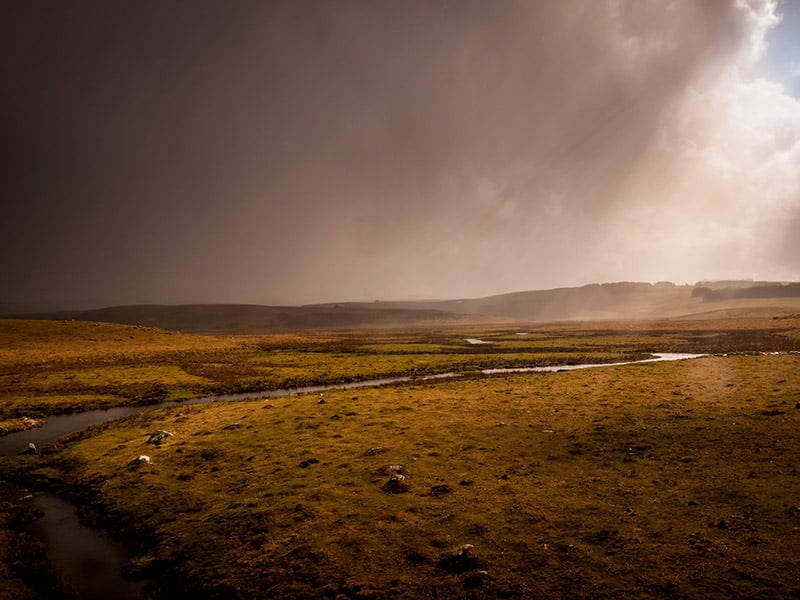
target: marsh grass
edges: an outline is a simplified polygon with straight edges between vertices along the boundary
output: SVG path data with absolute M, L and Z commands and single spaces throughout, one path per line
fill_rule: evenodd
M 775 597 L 800 592 L 800 482 L 797 471 L 800 380 L 800 356 L 782 355 L 732 357 L 389 388 L 337 392 L 286 399 L 193 406 L 143 414 L 94 430 L 47 458 L 36 476 L 82 490 L 97 520 L 131 525 L 131 541 L 140 540 L 140 565 L 169 565 L 189 591 L 195 583 L 211 597 L 464 597 Z M 403 493 L 387 493 L 390 465 L 402 465 L 410 487 Z M 166 429 L 176 434 L 158 448 L 145 443 L 153 429 Z M 141 452 L 152 456 L 152 464 L 131 471 L 127 463 Z M 474 545 L 471 563 L 452 558 L 465 543 Z
M 463 340 L 464 332 L 450 330 L 410 332 L 398 331 L 318 333 L 300 336 L 274 335 L 226 337 L 190 336 L 173 332 L 111 324 L 0 320 L 0 419 L 13 429 L 20 419 L 124 405 L 139 405 L 217 394 L 258 391 L 325 383 L 336 383 L 386 377 L 433 374 L 451 371 L 473 371 L 485 368 L 547 365 L 591 361 L 607 362 L 632 357 L 630 346 L 547 349 L 531 346 L 505 348 L 489 346 L 471 347 Z M 495 330 L 471 332 L 477 335 L 499 335 Z
M 189 405 L 135 415 L 73 436 L 41 454 L 0 459 L 0 472 L 59 490 L 76 501 L 84 518 L 121 534 L 138 554 L 130 572 L 158 579 L 165 595 L 228 598 L 278 597 L 413 598 L 579 597 L 772 598 L 800 595 L 800 481 L 797 470 L 800 387 L 799 354 L 750 354 L 557 373 L 502 376 L 343 391 L 271 400 Z M 494 367 L 617 361 L 656 351 L 734 352 L 799 350 L 794 321 L 764 319 L 543 325 L 527 324 L 411 332 L 394 330 L 216 338 L 105 325 L 48 323 L 0 324 L 0 416 L 46 415 L 99 405 L 134 404 L 228 390 L 265 389 L 295 384 Z M 13 508 L 0 505 L 0 556 L 9 566 L 14 559 Z M 35 574 L 5 569 L 16 598 L 35 595 L 19 578 L 36 579 Z M 145 442 L 156 428 L 174 433 L 158 447 Z M 151 455 L 152 463 L 135 469 L 128 465 L 139 454 Z M 466 337 L 485 339 L 493 344 L 469 346 Z

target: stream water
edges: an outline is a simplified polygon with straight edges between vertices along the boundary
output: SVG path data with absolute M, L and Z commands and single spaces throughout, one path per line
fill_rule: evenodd
M 120 573 L 131 557 L 122 545 L 113 541 L 104 532 L 89 528 L 80 523 L 75 506 L 63 499 L 43 491 L 28 492 L 14 485 L 3 485 L 3 489 L 12 501 L 31 502 L 44 515 L 34 523 L 32 530 L 48 547 L 48 558 L 55 574 L 81 598 L 92 600 L 131 600 L 144 598 L 142 583 L 125 580 Z M 460 373 L 445 373 L 422 377 L 403 377 L 376 379 L 342 384 L 320 385 L 259 392 L 212 396 L 179 402 L 168 402 L 147 406 L 123 407 L 50 417 L 42 427 L 0 437 L 0 456 L 10 456 L 27 450 L 30 442 L 41 448 L 70 433 L 80 431 L 97 424 L 139 412 L 174 406 L 235 400 L 262 399 L 342 389 L 388 385 L 407 382 L 420 382 L 461 377 Z M 534 372 L 553 372 L 695 358 L 705 355 L 662 353 L 651 359 L 627 362 L 539 367 L 487 369 L 480 371 L 484 375 L 489 375 Z
M 351 389 L 363 387 L 372 387 L 412 382 L 422 382 L 460 377 L 465 374 L 451 372 L 418 377 L 401 377 L 374 379 L 340 384 L 328 384 L 255 392 L 239 393 L 204 397 L 181 401 L 175 401 L 143 406 L 121 407 L 48 417 L 47 422 L 40 427 L 25 431 L 12 433 L 0 438 L 0 456 L 7 456 L 17 454 L 28 449 L 28 444 L 33 443 L 37 448 L 45 446 L 72 432 L 82 431 L 94 425 L 140 412 L 163 408 L 213 402 L 274 398 L 340 389 Z M 498 368 L 481 370 L 480 374 L 487 375 L 540 372 L 553 372 L 678 360 L 696 358 L 704 355 L 680 353 L 655 353 L 655 358 L 633 361 L 538 367 Z
M 124 580 L 119 571 L 133 558 L 124 546 L 114 541 L 103 532 L 83 526 L 78 519 L 75 506 L 68 501 L 46 492 L 34 491 L 30 502 L 44 515 L 33 523 L 31 531 L 46 543 L 47 558 L 63 582 L 84 600 L 137 600 L 143 598 L 144 582 Z

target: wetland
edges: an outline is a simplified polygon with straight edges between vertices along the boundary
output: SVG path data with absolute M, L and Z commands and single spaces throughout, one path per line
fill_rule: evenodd
M 133 413 L 22 454 L 1 458 L 3 477 L 71 500 L 83 522 L 112 532 L 129 553 L 126 578 L 145 581 L 150 598 L 196 594 L 205 597 L 415 597 L 788 597 L 797 591 L 800 512 L 796 469 L 800 342 L 795 320 L 765 318 L 549 325 L 515 324 L 418 330 L 383 330 L 259 336 L 193 336 L 113 325 L 18 322 L 6 324 L 2 374 L 5 423 L 40 419 L 104 403 Z M 41 597 L 42 584 L 69 593 L 47 566 L 47 547 L 28 533 L 37 513 L 4 502 L 0 535 L 4 574 L 15 598 Z M 352 381 L 364 386 L 269 398 L 190 404 L 193 395 L 276 390 L 279 381 L 295 386 Z M 564 367 L 645 359 L 657 351 L 721 354 L 688 361 L 654 362 L 568 370 Z M 400 385 L 373 387 L 370 378 L 417 377 Z M 486 378 L 482 370 L 532 368 L 562 369 L 559 373 L 502 371 Z M 156 429 L 173 433 L 158 445 L 146 443 Z M 454 379 L 420 379 L 456 371 L 476 375 Z M 178 403 L 143 412 L 137 406 L 166 400 Z M 150 462 L 131 467 L 138 455 L 149 455 Z M 474 345 L 467 338 L 492 342 Z

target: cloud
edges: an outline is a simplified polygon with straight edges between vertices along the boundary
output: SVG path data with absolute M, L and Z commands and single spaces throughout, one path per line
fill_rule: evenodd
M 285 303 L 349 299 L 474 296 L 499 292 L 624 279 L 683 281 L 717 276 L 798 277 L 792 232 L 798 221 L 798 102 L 757 71 L 780 7 L 763 0 L 659 1 L 473 2 L 237 3 L 235 9 L 218 5 L 126 5 L 124 12 L 87 2 L 71 12 L 58 3 L 18 7 L 0 39 L 9 83 L 0 108 L 8 123 L 4 184 L 14 207 L 2 226 L 0 276 L 21 300 L 52 295 L 74 305 L 149 302 L 231 301 Z
M 651 148 L 622 204 L 621 226 L 612 229 L 612 236 L 625 237 L 625 232 L 643 232 L 623 242 L 617 256 L 623 271 L 660 271 L 665 277 L 693 281 L 715 273 L 720 277 L 753 277 L 796 279 L 800 274 L 797 255 L 785 251 L 785 239 L 793 237 L 800 208 L 800 175 L 796 167 L 800 158 L 800 102 L 788 94 L 782 85 L 761 78 L 755 66 L 765 49 L 764 38 L 769 28 L 778 22 L 774 3 L 752 3 L 743 7 L 751 31 L 729 63 L 717 73 L 696 79 L 664 114 L 660 129 L 660 143 Z M 645 252 L 630 258 L 621 256 L 638 247 Z

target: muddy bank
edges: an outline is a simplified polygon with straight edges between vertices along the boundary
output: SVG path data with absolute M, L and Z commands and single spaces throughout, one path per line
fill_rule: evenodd
M 22 418 L 10 419 L 3 421 L 0 425 L 0 437 L 13 433 L 30 430 L 41 427 L 47 420 L 43 418 L 34 418 L 23 416 Z

